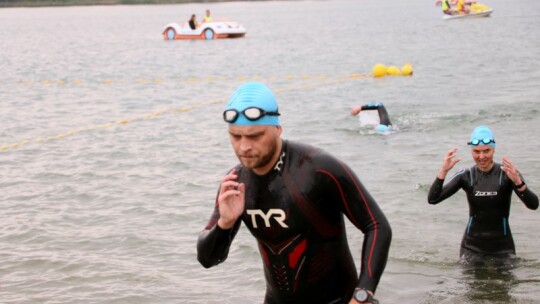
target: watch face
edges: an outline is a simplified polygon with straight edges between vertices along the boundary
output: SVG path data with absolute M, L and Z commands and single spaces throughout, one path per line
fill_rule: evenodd
M 355 300 L 360 302 L 364 302 L 368 300 L 369 296 L 368 292 L 365 290 L 362 289 L 355 291 L 354 296 Z

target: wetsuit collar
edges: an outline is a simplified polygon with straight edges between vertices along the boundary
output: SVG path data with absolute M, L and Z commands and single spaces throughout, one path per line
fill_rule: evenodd
M 490 169 L 486 171 L 482 170 L 477 166 L 479 165 L 475 165 L 477 169 L 477 171 L 478 171 L 482 174 L 487 174 L 485 175 L 492 173 L 495 168 L 496 163 L 494 162 L 493 162 Z
M 286 154 L 285 149 L 288 141 L 282 140 L 281 150 L 278 158 L 272 170 L 272 172 L 282 172 L 284 165 L 285 158 Z

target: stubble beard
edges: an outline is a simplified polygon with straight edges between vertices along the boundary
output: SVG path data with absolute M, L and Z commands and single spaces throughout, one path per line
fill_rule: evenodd
M 247 161 L 243 158 L 237 155 L 241 162 L 244 167 L 251 169 L 255 169 L 262 168 L 266 166 L 272 161 L 272 157 L 275 155 L 277 147 L 277 143 L 272 143 L 270 148 L 267 153 L 258 157 L 250 159 L 251 160 Z

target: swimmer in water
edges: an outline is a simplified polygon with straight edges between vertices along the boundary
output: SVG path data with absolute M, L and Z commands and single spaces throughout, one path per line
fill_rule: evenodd
M 198 261 L 207 268 L 217 265 L 226 260 L 232 242 L 243 222 L 257 241 L 266 280 L 266 294 L 263 303 L 379 303 L 373 297 L 387 261 L 392 234 L 391 228 L 384 214 L 376 202 L 350 168 L 337 158 L 316 147 L 281 139 L 282 128 L 280 124 L 278 106 L 271 89 L 257 82 L 249 82 L 240 86 L 231 97 L 223 114 L 226 123 L 232 147 L 240 162 L 222 178 L 209 222 L 199 236 L 197 247 Z M 349 248 L 345 226 L 345 217 L 364 234 L 362 246 L 360 275 L 359 276 Z
M 351 110 L 351 116 L 359 115 L 361 111 L 377 110 L 379 118 L 379 124 L 374 127 L 377 132 L 388 132 L 392 130 L 392 125 L 390 121 L 389 116 L 386 109 L 382 103 L 370 103 L 365 105 L 359 106 L 354 106 Z
M 450 149 L 446 154 L 441 168 L 429 191 L 428 198 L 429 204 L 436 204 L 451 196 L 461 188 L 465 191 L 469 205 L 469 220 L 461 243 L 460 258 L 467 264 L 481 262 L 486 258 L 492 258 L 511 259 L 515 257 L 515 247 L 509 224 L 510 205 L 512 192 L 516 194 L 526 207 L 533 210 L 537 209 L 539 204 L 538 197 L 532 192 L 515 166 L 507 157 L 502 157 L 502 165 L 493 161 L 496 144 L 494 135 L 487 126 L 478 126 L 472 133 L 468 144 L 471 148 L 471 152 L 476 165 L 470 168 L 458 171 L 447 183 L 443 184 L 447 174 L 461 159 L 456 157 L 457 148 Z

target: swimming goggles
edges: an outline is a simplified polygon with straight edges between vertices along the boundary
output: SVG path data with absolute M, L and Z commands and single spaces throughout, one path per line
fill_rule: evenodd
M 247 119 L 251 121 L 255 121 L 265 116 L 278 116 L 281 114 L 278 112 L 266 111 L 262 109 L 255 107 L 249 107 L 240 112 L 234 109 L 228 109 L 223 112 L 223 117 L 226 123 L 234 123 L 238 118 L 241 112 Z
M 495 140 L 490 138 L 486 138 L 482 139 L 474 139 L 466 144 L 476 146 L 482 144 L 487 145 L 491 143 L 495 143 Z

